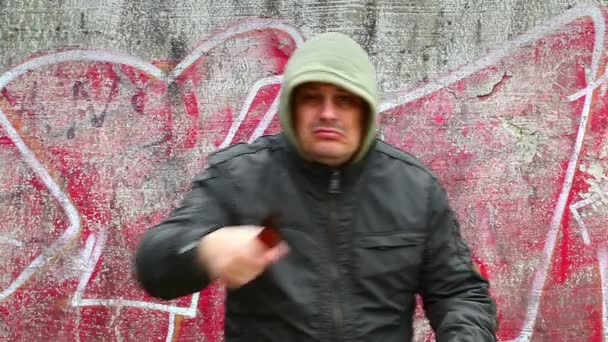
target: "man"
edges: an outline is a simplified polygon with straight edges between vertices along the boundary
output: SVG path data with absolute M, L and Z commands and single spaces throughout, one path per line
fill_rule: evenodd
M 438 341 L 495 341 L 496 319 L 495 304 L 488 292 L 488 283 L 474 269 L 468 249 L 460 237 L 458 223 L 436 178 L 415 158 L 375 138 L 375 117 L 377 102 L 375 71 L 364 50 L 350 38 L 337 33 L 325 33 L 309 40 L 293 54 L 285 70 L 280 99 L 281 134 L 262 137 L 252 144 L 238 144 L 212 154 L 207 167 L 194 181 L 182 204 L 169 218 L 147 233 L 137 250 L 136 263 L 138 280 L 150 295 L 170 299 L 199 291 L 215 280 L 228 286 L 225 315 L 225 340 L 230 341 L 408 341 L 412 339 L 412 320 L 417 292 L 422 296 L 426 313 Z M 263 222 L 270 222 L 281 240 L 278 244 L 265 244 L 260 236 Z

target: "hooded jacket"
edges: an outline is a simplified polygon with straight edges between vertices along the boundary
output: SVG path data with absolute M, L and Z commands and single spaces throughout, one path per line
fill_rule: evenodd
M 211 283 L 208 274 L 196 258 L 199 239 L 217 229 L 237 225 L 260 224 L 271 214 L 275 217 L 275 228 L 290 247 L 289 254 L 269 268 L 257 278 L 237 289 L 227 290 L 224 335 L 226 341 L 411 341 L 413 334 L 413 319 L 417 293 L 421 295 L 426 315 L 438 341 L 495 341 L 496 322 L 496 305 L 489 293 L 489 283 L 475 269 L 466 243 L 461 239 L 457 220 L 447 201 L 446 194 L 433 174 L 414 157 L 375 138 L 375 117 L 377 98 L 373 67 L 362 48 L 349 38 L 337 33 L 328 33 L 311 39 L 296 51 L 286 67 L 280 101 L 282 133 L 263 137 L 250 144 L 237 144 L 210 155 L 207 168 L 194 180 L 181 205 L 166 219 L 148 231 L 138 246 L 135 261 L 137 280 L 150 295 L 165 299 L 172 299 L 202 290 Z M 368 106 L 368 121 L 359 150 L 349 163 L 339 168 L 329 168 L 306 158 L 297 144 L 292 124 L 291 98 L 297 86 L 308 81 L 330 82 L 363 97 Z

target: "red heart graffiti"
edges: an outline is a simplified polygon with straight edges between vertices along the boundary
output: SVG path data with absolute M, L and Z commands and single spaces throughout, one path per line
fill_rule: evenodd
M 5 78 L 11 80 L 3 89 L 4 105 L 1 109 L 8 119 L 3 126 L 3 159 L 15 165 L 14 172 L 3 173 L 2 186 L 9 198 L 2 210 L 8 221 L 2 230 L 9 236 L 5 270 L 11 270 L 12 277 L 1 279 L 2 299 L 8 299 L 7 303 L 24 303 L 24 295 L 35 289 L 47 293 L 51 283 L 56 288 L 44 298 L 52 302 L 64 297 L 74 306 L 81 308 L 82 323 L 104 328 L 115 317 L 140 317 L 142 308 L 170 312 L 169 323 L 165 317 L 145 334 L 147 340 L 160 339 L 168 330 L 174 335 L 175 315 L 195 317 L 199 301 L 199 294 L 167 303 L 147 297 L 137 286 L 130 273 L 132 251 L 144 230 L 157 223 L 177 204 L 192 178 L 203 168 L 207 154 L 215 149 L 237 141 L 248 140 L 278 128 L 274 113 L 277 109 L 280 76 L 288 57 L 302 38 L 294 29 L 278 21 L 257 19 L 245 21 L 211 35 L 178 65 L 163 60 L 150 64 L 131 57 L 103 51 L 71 50 L 36 57 L 12 69 Z M 207 313 L 197 323 L 209 337 L 221 331 L 221 321 L 209 319 L 216 316 L 222 294 L 212 287 L 201 300 Z M 49 262 L 70 251 L 70 244 L 85 245 L 80 254 L 59 259 L 67 265 L 59 267 Z M 68 336 L 89 334 L 86 329 L 71 326 L 62 331 Z M 128 327 L 119 325 L 117 335 L 129 336 Z M 63 313 L 51 310 L 59 322 Z M 189 325 L 181 323 L 182 334 Z M 50 330 L 43 323 L 37 329 Z M 43 272 L 34 273 L 45 267 L 53 267 Z M 116 315 L 116 310 L 128 313 Z M 22 314 L 28 311 L 25 305 Z

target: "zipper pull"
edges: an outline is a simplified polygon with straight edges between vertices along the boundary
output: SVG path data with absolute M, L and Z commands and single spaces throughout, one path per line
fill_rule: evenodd
M 340 171 L 333 171 L 330 178 L 328 193 L 332 194 L 336 194 L 340 193 Z

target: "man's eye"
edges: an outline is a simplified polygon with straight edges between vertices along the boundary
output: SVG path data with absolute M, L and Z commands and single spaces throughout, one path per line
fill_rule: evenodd
M 355 103 L 355 99 L 351 96 L 343 95 L 345 96 L 338 96 L 337 101 L 339 104 L 346 105 L 351 105 Z

